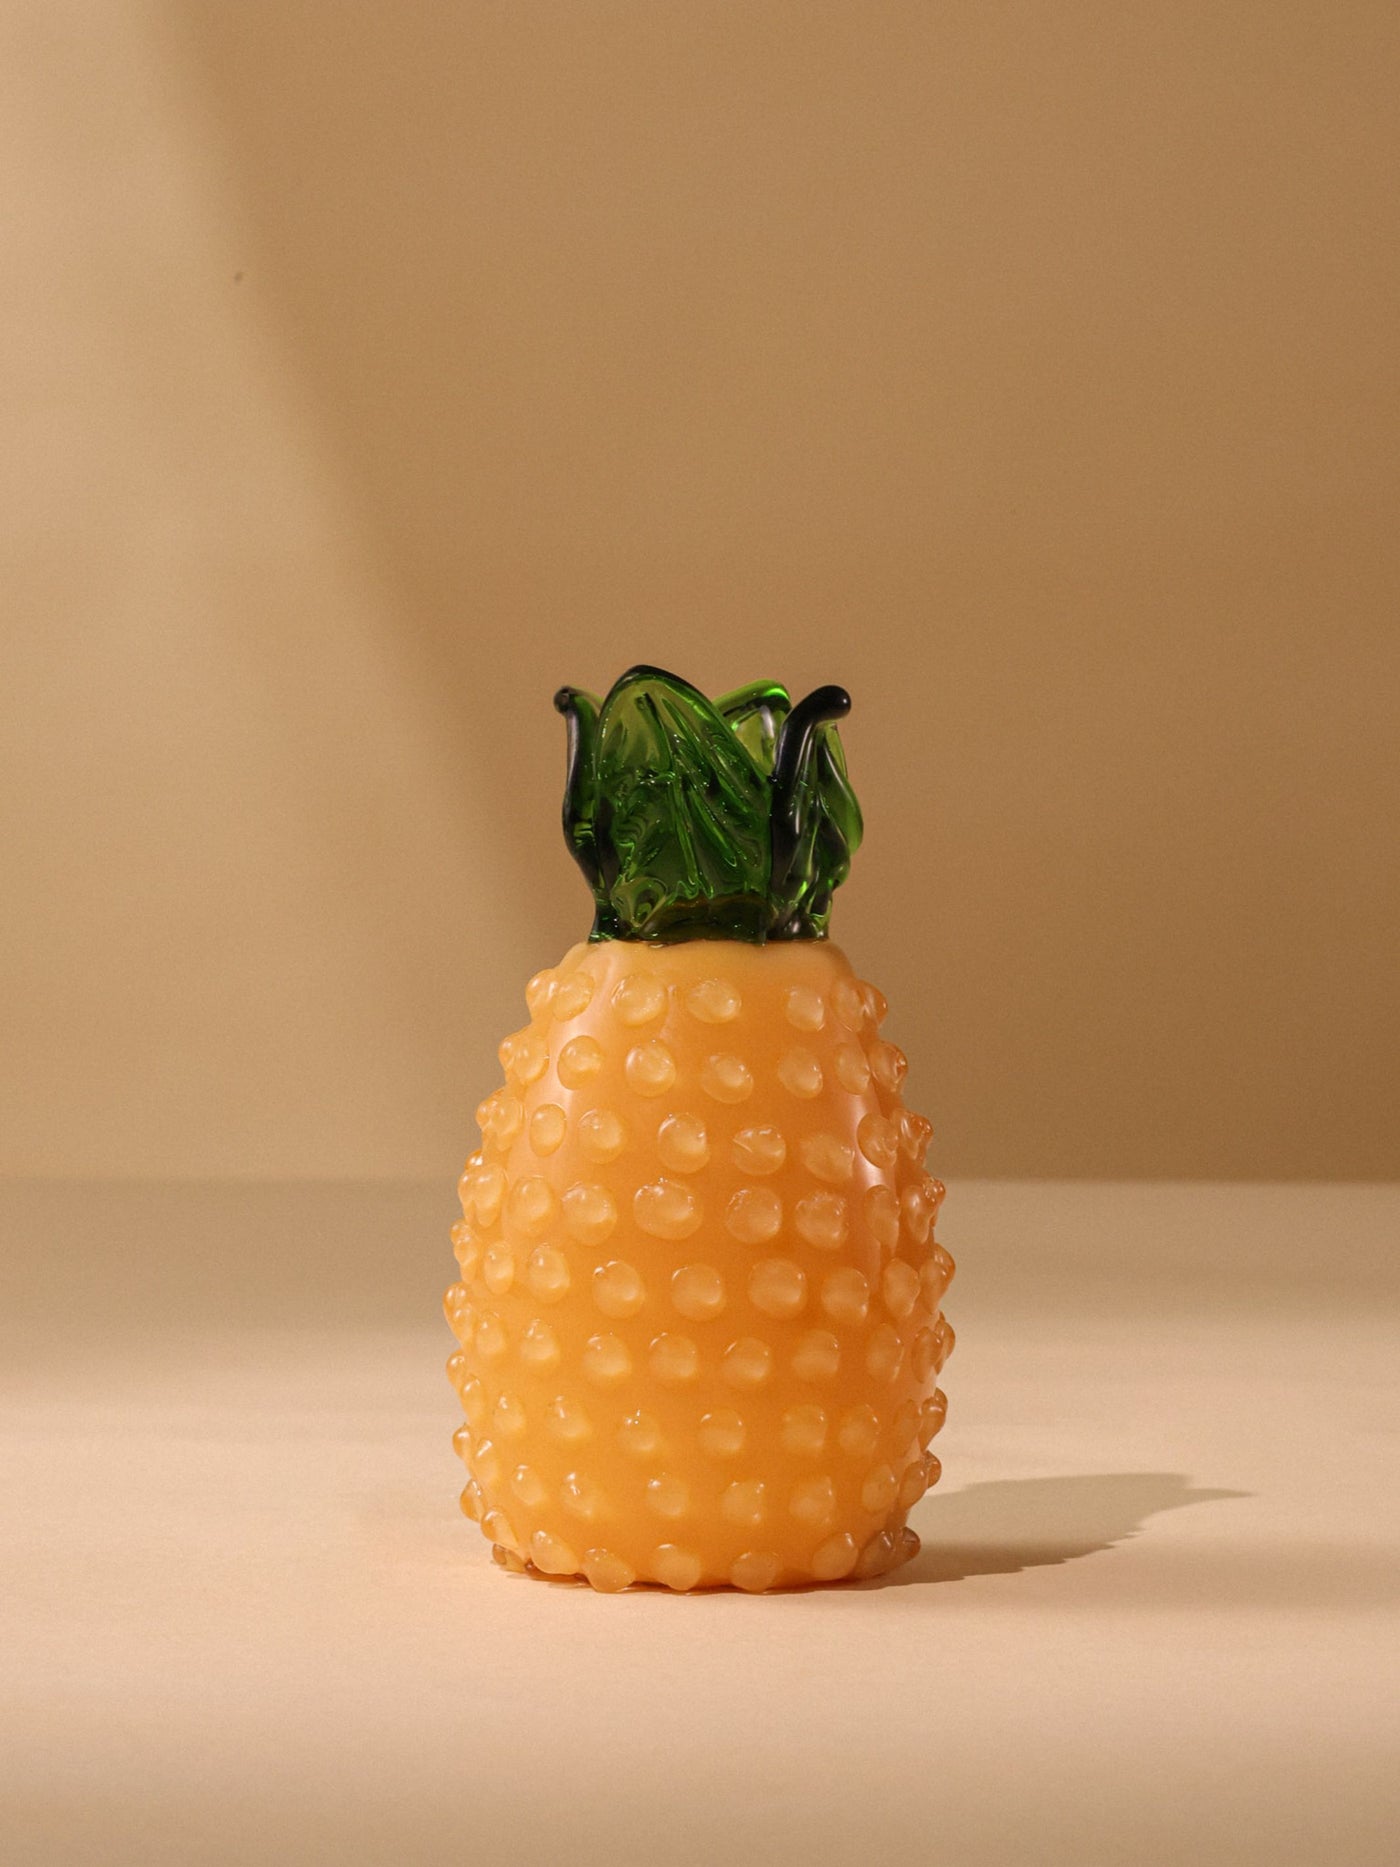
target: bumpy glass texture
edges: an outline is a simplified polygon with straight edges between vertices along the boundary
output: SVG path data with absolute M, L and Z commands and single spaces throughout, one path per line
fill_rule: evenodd
M 777 683 L 757 683 L 712 702 L 687 682 L 657 668 L 637 666 L 621 677 L 603 700 L 576 688 L 562 688 L 554 701 L 569 725 L 568 773 L 563 817 L 567 843 L 594 893 L 594 938 L 664 942 L 719 937 L 754 942 L 824 937 L 835 889 L 845 878 L 862 833 L 861 811 L 849 783 L 835 722 L 849 712 L 850 698 L 840 687 L 821 687 L 795 706 Z
M 830 941 L 641 943 L 614 940 L 579 945 L 527 987 L 530 1023 L 500 1046 L 505 1081 L 477 1110 L 483 1140 L 461 1179 L 463 1218 L 452 1234 L 461 1274 L 444 1303 L 458 1345 L 447 1366 L 465 1418 L 454 1440 L 468 1473 L 461 1503 L 507 1567 L 581 1578 L 605 1592 L 647 1582 L 679 1591 L 724 1585 L 755 1592 L 879 1575 L 918 1549 L 906 1515 L 940 1473 L 930 1447 L 947 1403 L 935 1382 L 954 1341 L 941 1307 L 954 1265 L 933 1234 L 943 1187 L 924 1170 L 930 1124 L 902 1104 L 905 1056 L 880 1034 L 885 1002 Z M 778 708 L 754 698 L 733 734 L 762 753 Z

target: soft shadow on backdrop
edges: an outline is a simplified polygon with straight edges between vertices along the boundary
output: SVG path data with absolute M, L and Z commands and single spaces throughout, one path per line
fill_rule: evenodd
M 1394 955 L 1397 641 L 1397 13 L 1382 4 L 946 5 L 333 4 L 328 0 L 12 0 L 0 13 L 7 285 L 2 308 L 5 542 L 3 1166 L 21 1174 L 452 1175 L 525 978 L 586 926 L 585 896 L 556 835 L 562 744 L 548 696 L 562 679 L 603 686 L 634 658 L 668 662 L 712 690 L 760 675 L 851 687 L 850 758 L 870 824 L 836 932 L 888 995 L 949 1175 L 1393 1177 L 1400 1168 L 1393 1076 L 1400 1012 Z

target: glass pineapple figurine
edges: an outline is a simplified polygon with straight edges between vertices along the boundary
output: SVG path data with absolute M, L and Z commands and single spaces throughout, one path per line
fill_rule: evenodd
M 600 699 L 566 687 L 555 698 L 569 728 L 564 834 L 595 898 L 593 935 L 527 984 L 528 1024 L 499 1046 L 505 1081 L 476 1111 L 483 1139 L 459 1183 L 464 1218 L 452 1230 L 460 1274 L 444 1303 L 458 1346 L 447 1365 L 465 1417 L 454 1441 L 469 1473 L 460 1501 L 506 1568 L 584 1579 L 603 1592 L 651 1582 L 679 1592 L 724 1585 L 756 1592 L 881 1575 L 919 1548 L 906 1516 L 940 1472 L 929 1446 L 946 1413 L 936 1380 L 954 1340 L 940 1307 L 954 1267 L 933 1230 L 944 1187 L 923 1168 L 931 1125 L 902 1105 L 906 1057 L 879 1034 L 886 1002 L 826 936 L 832 901 L 863 828 L 835 724 L 851 706 L 843 689 L 824 686 L 794 706 L 780 685 L 759 683 L 713 702 L 675 675 L 637 666 Z

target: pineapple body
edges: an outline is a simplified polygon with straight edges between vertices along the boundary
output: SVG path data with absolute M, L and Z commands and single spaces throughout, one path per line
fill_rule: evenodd
M 579 945 L 528 986 L 529 1024 L 499 1047 L 506 1082 L 477 1111 L 483 1138 L 460 1183 L 464 1217 L 452 1234 L 461 1274 L 444 1305 L 459 1346 L 447 1365 L 466 1417 L 454 1441 L 469 1471 L 461 1502 L 508 1566 L 583 1578 L 602 1591 L 650 1581 L 679 1591 L 726 1584 L 754 1592 L 881 1574 L 918 1549 L 905 1517 L 940 1471 L 928 1448 L 946 1410 L 936 1379 L 954 1339 L 940 1308 L 954 1265 L 933 1234 L 942 1188 L 923 1168 L 930 1125 L 902 1106 L 903 1054 L 879 1034 L 885 1002 L 829 940 L 770 943 L 701 939 L 666 946 L 617 939 Z

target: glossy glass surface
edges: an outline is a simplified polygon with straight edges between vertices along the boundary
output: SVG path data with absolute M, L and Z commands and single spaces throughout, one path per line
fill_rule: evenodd
M 619 678 L 605 699 L 566 686 L 554 698 L 569 727 L 568 772 L 563 817 L 566 839 L 594 894 L 594 938 L 665 942 L 710 938 L 764 941 L 822 938 L 827 932 L 834 889 L 844 880 L 862 832 L 861 812 L 848 780 L 836 722 L 850 710 L 850 698 L 840 687 L 821 687 L 795 705 L 779 684 L 758 682 L 712 702 L 683 679 L 656 668 L 638 665 Z
M 944 1422 L 938 1376 L 954 1340 L 941 1306 L 954 1264 L 934 1235 L 943 1188 L 924 1168 L 930 1124 L 903 1105 L 904 1054 L 879 1031 L 886 1004 L 832 941 L 737 942 L 581 943 L 526 988 L 531 1022 L 500 1046 L 505 1081 L 477 1110 L 483 1145 L 466 1165 L 454 1243 L 461 1272 L 444 1305 L 458 1345 L 447 1366 L 465 1415 L 456 1442 L 467 1469 L 461 1504 L 508 1565 L 582 1577 L 605 1592 L 645 1581 L 678 1590 L 725 1585 L 756 1592 L 877 1575 L 918 1548 L 906 1516 L 940 1471 L 929 1444 Z

